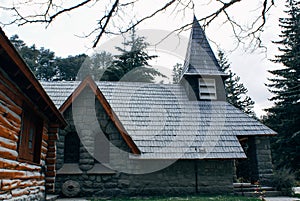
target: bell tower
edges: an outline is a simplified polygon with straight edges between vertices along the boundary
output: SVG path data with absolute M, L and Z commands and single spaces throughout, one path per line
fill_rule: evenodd
M 224 80 L 228 76 L 221 69 L 215 56 L 209 44 L 204 32 L 195 16 L 194 15 L 193 23 L 186 55 L 180 82 L 185 88 L 190 100 L 209 100 L 213 101 L 220 100 L 225 100 L 225 95 Z

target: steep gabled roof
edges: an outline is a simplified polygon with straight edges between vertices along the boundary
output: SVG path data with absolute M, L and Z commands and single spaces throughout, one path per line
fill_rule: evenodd
M 141 152 L 141 154 L 131 157 L 143 159 L 174 159 L 178 158 L 187 159 L 221 159 L 242 158 L 246 157 L 240 144 L 236 136 L 245 135 L 273 135 L 276 133 L 256 120 L 249 117 L 245 114 L 225 101 L 188 101 L 188 98 L 182 86 L 174 84 L 169 85 L 145 83 L 123 82 L 96 82 L 96 84 L 111 108 L 122 124 L 127 133 Z M 62 100 L 66 102 L 69 96 L 66 92 L 70 90 L 74 86 L 78 86 L 80 82 L 54 82 L 42 83 L 45 89 L 59 108 L 64 104 Z
M 81 82 L 60 82 L 63 84 L 59 86 L 58 85 L 54 85 L 50 82 L 42 82 L 43 86 L 47 91 L 50 96 L 53 97 L 53 101 L 57 104 L 56 105 L 62 113 L 71 106 L 73 102 L 84 89 L 88 87 L 92 90 L 96 97 L 102 105 L 104 109 L 112 121 L 115 125 L 122 137 L 128 146 L 132 151 L 132 153 L 136 154 L 140 154 L 140 151 L 131 138 L 127 133 L 122 124 L 108 103 L 106 99 L 95 83 L 91 77 L 87 77 Z
M 25 94 L 52 122 L 51 123 L 59 124 L 62 127 L 66 126 L 66 122 L 61 114 L 57 109 L 39 82 L 19 54 L 15 48 L 0 27 L 0 68 L 4 70 L 6 74 L 10 77 L 10 79 L 14 81 L 19 89 Z
M 222 71 L 214 54 L 209 44 L 204 32 L 195 16 L 194 17 L 194 18 L 191 32 L 188 47 L 184 64 L 183 68 L 182 75 L 215 75 L 226 76 L 226 74 Z

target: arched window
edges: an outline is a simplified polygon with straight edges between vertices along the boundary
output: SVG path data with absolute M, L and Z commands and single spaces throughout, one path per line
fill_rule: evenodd
M 79 158 L 80 142 L 79 138 L 77 134 L 78 133 L 72 132 L 70 133 L 69 133 L 65 136 L 64 147 L 64 163 L 77 163 L 79 162 Z

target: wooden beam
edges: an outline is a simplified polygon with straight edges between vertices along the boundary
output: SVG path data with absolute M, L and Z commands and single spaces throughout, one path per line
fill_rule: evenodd
M 17 69 L 21 71 L 23 76 L 30 82 L 34 89 L 42 98 L 45 103 L 50 106 L 51 110 L 51 111 L 59 121 L 61 125 L 61 127 L 65 127 L 67 124 L 61 113 L 59 112 L 54 104 L 37 79 L 36 79 L 34 75 L 25 62 L 21 57 L 15 48 L 9 40 L 1 29 L 0 27 L 0 44 L 2 48 L 8 56 L 10 60 L 14 63 Z
M 86 87 L 89 87 L 93 92 L 100 103 L 103 107 L 105 111 L 115 125 L 121 136 L 124 140 L 131 150 L 133 154 L 141 154 L 140 150 L 138 148 L 123 126 L 121 122 L 116 115 L 106 99 L 94 81 L 90 76 L 89 76 L 84 79 L 74 91 L 61 106 L 59 110 L 63 113 L 67 110 L 66 109 L 70 107 L 73 102 Z

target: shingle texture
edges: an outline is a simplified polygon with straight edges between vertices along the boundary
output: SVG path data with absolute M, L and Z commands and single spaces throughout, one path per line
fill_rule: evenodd
M 208 159 L 219 158 L 223 159 L 234 158 L 244 158 L 245 156 L 236 136 L 245 135 L 268 135 L 276 133 L 258 121 L 249 117 L 228 103 L 223 101 L 189 101 L 185 92 L 181 85 L 170 85 L 143 83 L 123 82 L 96 82 L 97 86 L 103 94 L 123 125 L 126 130 L 142 153 L 141 155 L 134 157 L 146 159 L 173 159 L 177 158 L 192 159 Z M 58 108 L 63 104 L 80 83 L 75 81 L 73 82 L 42 82 L 42 84 L 48 94 Z
M 226 76 L 226 75 L 221 69 L 209 44 L 204 32 L 195 16 L 194 19 L 191 33 L 187 51 L 185 60 L 183 70 L 184 75 L 217 75 Z

